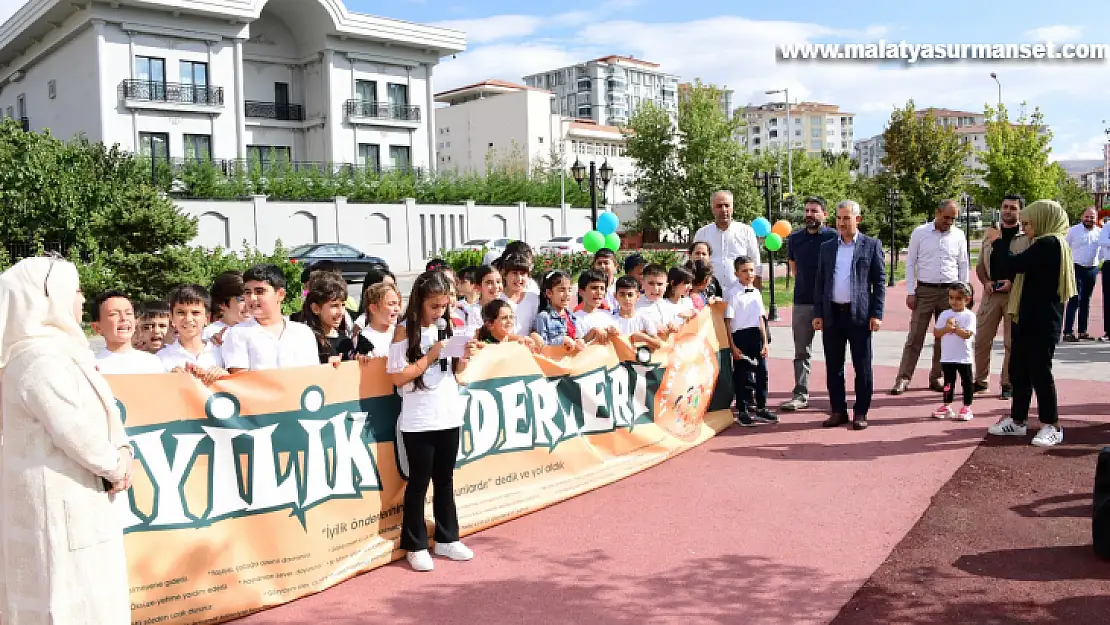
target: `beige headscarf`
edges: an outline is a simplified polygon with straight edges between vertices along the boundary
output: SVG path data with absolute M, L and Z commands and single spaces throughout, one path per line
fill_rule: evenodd
M 74 265 L 60 258 L 36 257 L 22 260 L 0 275 L 0 379 L 9 363 L 22 353 L 32 350 L 55 353 L 59 359 L 68 359 L 77 364 L 93 387 L 107 411 L 113 441 L 118 445 L 126 444 L 126 435 L 123 431 L 118 407 L 110 387 L 96 369 L 95 360 L 83 331 L 74 313 L 74 307 L 80 285 L 79 276 Z

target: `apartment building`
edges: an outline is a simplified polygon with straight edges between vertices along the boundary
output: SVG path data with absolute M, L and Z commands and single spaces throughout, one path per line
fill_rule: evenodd
M 788 123 L 786 104 L 779 102 L 737 109 L 737 114 L 742 115 L 747 125 L 741 131 L 740 142 L 750 153 L 757 154 L 769 150 L 789 149 L 815 154 L 826 152 L 837 154 L 851 152 L 854 134 L 854 113 L 840 111 L 839 106 L 814 102 L 800 102 L 791 105 Z
M 26 129 L 50 131 L 63 139 L 79 134 L 159 159 L 260 159 L 363 164 L 380 167 L 435 167 L 433 78 L 438 59 L 465 50 L 465 35 L 458 31 L 349 12 L 339 0 L 139 0 L 106 3 L 87 0 L 31 0 L 0 28 L 0 112 L 21 119 Z
M 649 101 L 673 114 L 677 114 L 678 77 L 661 71 L 658 64 L 626 56 L 611 55 L 571 66 L 542 72 L 524 77 L 525 86 L 552 91 L 556 97 L 556 112 L 564 116 L 593 122 L 599 125 L 623 125 L 642 104 Z
M 634 173 L 634 161 L 624 153 L 626 141 L 620 129 L 560 115 L 557 109 L 556 95 L 550 91 L 494 79 L 438 93 L 435 102 L 448 105 L 437 110 L 435 131 L 438 167 L 442 171 L 452 170 L 464 173 L 481 173 L 491 166 L 511 166 L 525 168 L 562 162 L 567 171 L 576 158 L 586 165 L 592 160 L 599 167 L 606 161 L 613 169 L 613 180 L 607 190 L 606 199 L 609 203 L 629 202 L 625 186 Z
M 857 176 L 870 177 L 880 174 L 886 170 L 881 160 L 886 156 L 884 135 L 880 134 L 869 138 L 856 141 L 853 150 L 853 158 L 858 162 Z

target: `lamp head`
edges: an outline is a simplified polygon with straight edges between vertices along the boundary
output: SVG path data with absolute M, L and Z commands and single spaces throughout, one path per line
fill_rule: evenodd
M 603 163 L 599 171 L 600 177 L 601 182 L 603 187 L 608 185 L 612 178 L 613 169 L 608 163 L 606 159 Z
M 577 157 L 571 168 L 572 175 L 576 182 L 580 185 L 583 183 L 585 177 L 586 169 Z
M 756 171 L 753 176 L 753 182 L 757 188 L 763 188 L 764 184 L 764 177 L 763 179 L 764 174 L 762 172 Z

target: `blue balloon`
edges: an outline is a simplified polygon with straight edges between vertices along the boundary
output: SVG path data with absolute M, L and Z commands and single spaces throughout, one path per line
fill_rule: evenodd
M 619 219 L 613 212 L 604 212 L 599 214 L 597 220 L 597 230 L 604 235 L 608 235 L 614 233 L 619 225 Z
M 751 225 L 757 237 L 765 237 L 771 232 L 772 226 L 770 222 L 765 217 L 759 217 L 752 221 Z

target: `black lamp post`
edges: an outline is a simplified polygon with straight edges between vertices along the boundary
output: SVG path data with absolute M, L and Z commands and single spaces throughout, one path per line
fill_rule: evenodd
M 766 218 L 772 225 L 774 221 L 772 213 L 772 195 L 780 185 L 781 177 L 775 172 L 761 172 L 757 171 L 754 175 L 753 180 L 754 184 L 763 191 L 766 205 Z M 769 298 L 768 321 L 779 321 L 775 299 L 775 275 L 774 252 L 768 249 L 769 281 Z
M 592 230 L 596 230 L 598 214 L 597 193 L 600 189 L 603 200 L 607 187 L 612 177 L 613 170 L 606 159 L 598 170 L 594 161 L 590 161 L 589 166 L 588 177 L 590 188 Z M 571 169 L 572 175 L 581 190 L 586 178 L 586 168 L 577 158 Z
M 890 248 L 891 262 L 890 269 L 888 273 L 888 286 L 894 286 L 897 263 L 896 231 L 895 222 L 895 208 L 900 198 L 899 192 L 895 187 L 888 189 L 888 200 L 890 228 Z

